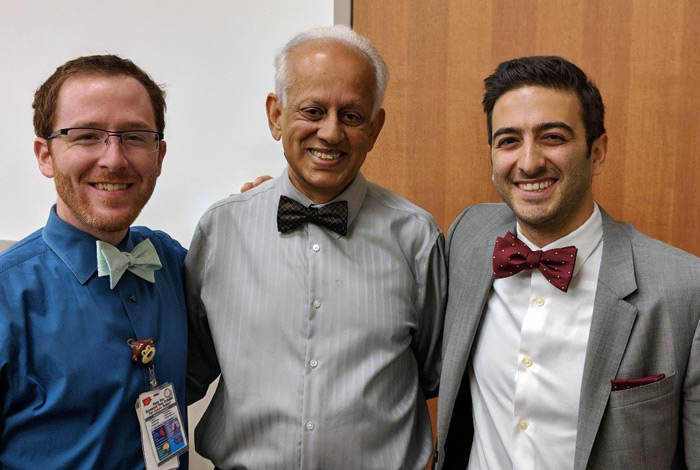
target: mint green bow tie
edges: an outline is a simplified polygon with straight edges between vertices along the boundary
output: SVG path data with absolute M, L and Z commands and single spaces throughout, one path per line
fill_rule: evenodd
M 145 239 L 134 248 L 131 253 L 127 252 L 122 252 L 117 248 L 110 244 L 99 240 L 96 242 L 97 252 L 97 259 L 98 277 L 110 275 L 110 289 L 113 289 L 117 284 L 126 270 L 130 271 L 136 275 L 152 283 L 155 283 L 155 278 L 154 271 L 161 268 L 162 266 L 157 253 L 152 243 L 149 239 Z

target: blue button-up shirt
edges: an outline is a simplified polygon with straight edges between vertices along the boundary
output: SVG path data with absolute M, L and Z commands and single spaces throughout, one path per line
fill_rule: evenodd
M 137 396 L 150 388 L 147 369 L 132 363 L 127 340 L 153 338 L 157 351 L 154 361 L 156 375 L 160 383 L 173 382 L 179 400 L 181 416 L 186 420 L 185 395 L 185 376 L 187 337 L 183 285 L 184 248 L 165 234 L 134 226 L 118 248 L 128 252 L 146 237 L 151 239 L 164 266 L 155 273 L 155 285 L 127 272 L 112 291 L 109 287 L 109 277 L 96 277 L 96 238 L 60 220 L 53 207 L 46 226 L 21 241 L 0 256 L 0 469 L 144 469 L 139 427 L 135 411 Z

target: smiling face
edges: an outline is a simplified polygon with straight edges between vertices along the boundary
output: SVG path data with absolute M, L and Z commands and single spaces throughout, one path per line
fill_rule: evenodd
M 116 244 L 121 241 L 151 195 L 160 172 L 167 145 L 162 141 L 158 151 L 142 155 L 126 155 L 117 137 L 110 137 L 108 145 L 86 151 L 85 147 L 71 145 L 59 136 L 51 141 L 41 138 L 35 139 L 34 148 L 41 172 L 46 176 L 54 178 L 58 195 L 57 213 L 61 219 L 101 240 Z M 146 89 L 136 79 L 122 75 L 91 75 L 70 77 L 62 86 L 59 95 L 54 130 L 71 127 L 91 127 L 114 131 L 156 129 L 153 107 Z
M 327 40 L 318 40 L 303 44 L 289 54 L 290 83 L 284 107 L 275 94 L 268 95 L 266 106 L 271 133 L 276 140 L 282 140 L 285 156 L 289 164 L 289 177 L 295 187 L 315 203 L 328 202 L 343 191 L 354 179 L 375 142 L 384 122 L 384 110 L 380 109 L 372 120 L 373 94 L 375 82 L 373 69 L 368 59 L 358 51 L 337 41 Z
M 493 174 L 492 178 L 501 197 L 515 213 L 524 235 L 538 246 L 544 246 L 573 231 L 585 222 L 593 212 L 592 177 L 601 173 L 607 149 L 607 136 L 604 134 L 593 142 L 589 156 L 579 100 L 574 92 L 534 86 L 526 86 L 503 93 L 495 103 L 492 117 L 493 129 L 491 151 Z

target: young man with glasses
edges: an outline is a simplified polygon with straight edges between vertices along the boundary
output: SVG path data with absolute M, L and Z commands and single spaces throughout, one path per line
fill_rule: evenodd
M 45 227 L 28 236 L 0 256 L 0 468 L 54 468 L 145 469 L 140 428 L 134 406 L 139 395 L 163 384 L 172 384 L 181 418 L 185 417 L 186 320 L 182 278 L 185 249 L 166 234 L 131 225 L 152 194 L 167 148 L 163 140 L 165 101 L 163 91 L 145 72 L 130 61 L 112 55 L 81 57 L 63 64 L 37 91 L 34 98 L 35 153 L 42 175 L 54 179 L 58 196 Z M 156 356 L 132 354 L 132 345 L 152 338 Z M 168 444 L 172 450 L 183 442 L 176 432 Z M 168 432 L 184 429 L 184 422 L 168 427 Z M 177 468 L 175 458 L 161 468 Z

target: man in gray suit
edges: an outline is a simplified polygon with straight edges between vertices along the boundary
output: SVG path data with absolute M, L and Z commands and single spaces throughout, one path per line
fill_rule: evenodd
M 502 63 L 485 82 L 484 108 L 487 118 L 494 183 L 505 204 L 483 204 L 468 208 L 456 220 L 448 233 L 449 291 L 443 343 L 443 364 L 438 415 L 438 469 L 512 468 L 547 469 L 639 469 L 700 468 L 700 259 L 637 232 L 631 225 L 614 220 L 592 200 L 592 178 L 601 173 L 607 150 L 603 104 L 599 91 L 578 67 L 559 57 L 528 57 Z

